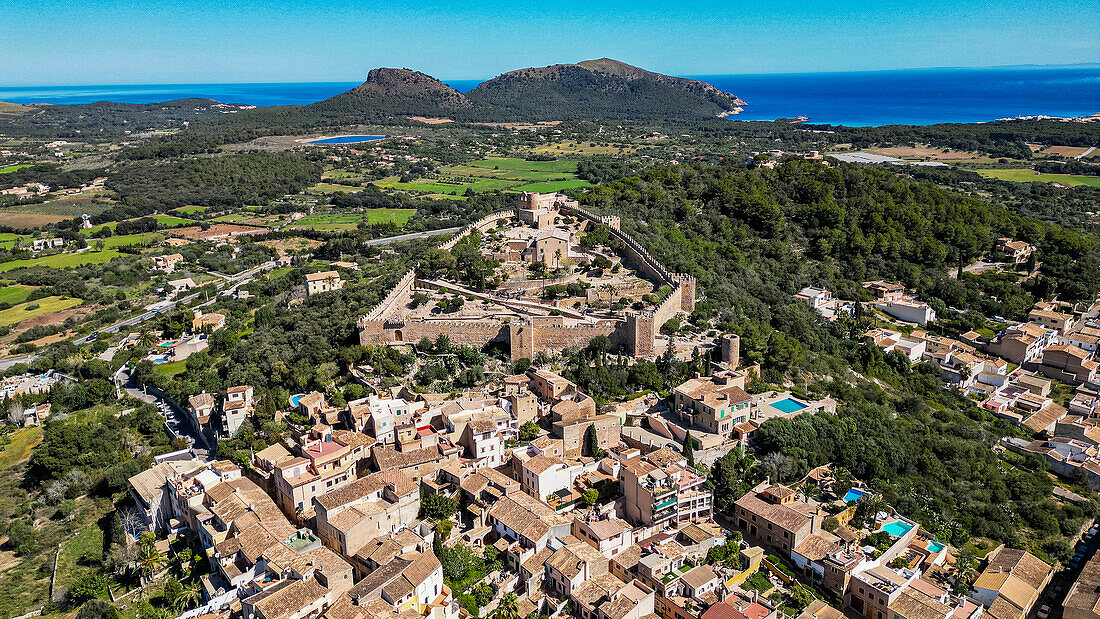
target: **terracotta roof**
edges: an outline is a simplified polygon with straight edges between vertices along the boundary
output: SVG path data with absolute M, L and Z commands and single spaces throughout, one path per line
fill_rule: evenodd
M 262 614 L 265 619 L 281 619 L 299 611 L 310 604 L 315 602 L 327 594 L 328 590 L 314 579 L 310 579 L 286 581 L 288 585 L 282 586 L 277 585 L 270 589 L 245 600 L 245 603 L 252 605 Z
M 1070 588 L 1064 603 L 1065 610 L 1073 609 L 1079 616 L 1100 615 L 1100 553 L 1085 563 L 1077 580 Z
M 817 534 L 809 534 L 793 551 L 812 561 L 820 561 L 840 548 L 838 544 L 832 542 Z
M 951 615 L 953 609 L 930 597 L 911 588 L 907 588 L 902 590 L 894 602 L 889 605 L 889 609 L 897 616 L 905 617 L 907 619 L 943 619 Z
M 549 532 L 550 527 L 568 523 L 564 517 L 558 514 L 548 505 L 523 493 L 512 493 L 502 498 L 492 506 L 488 513 L 490 517 L 498 521 L 511 530 L 531 540 L 539 540 Z
M 701 619 L 750 619 L 731 604 L 724 602 L 720 602 L 717 604 L 713 605 L 702 614 Z
M 188 401 L 191 408 L 198 409 L 205 408 L 214 406 L 215 402 L 215 399 L 213 395 L 208 393 L 202 393 L 194 396 L 190 396 Z
M 1034 589 L 1040 588 L 1053 570 L 1051 566 L 1024 550 L 1005 548 L 998 553 L 989 563 L 985 571 L 990 572 L 998 570 L 1010 572 Z
M 602 563 L 606 565 L 608 559 L 587 543 L 580 542 L 565 546 L 559 549 L 547 560 L 546 564 L 571 580 L 581 573 L 583 566 L 587 564 L 594 571 L 596 566 Z
M 369 475 L 343 487 L 315 498 L 317 502 L 326 509 L 330 509 L 357 501 L 388 487 L 398 496 L 403 496 L 418 490 L 418 485 L 399 470 L 384 470 Z
M 794 532 L 799 530 L 811 522 L 811 518 L 785 505 L 769 503 L 757 497 L 755 493 L 749 492 L 736 501 L 735 504 L 753 514 L 786 530 Z
M 554 456 L 536 455 L 523 463 L 523 468 L 537 475 L 539 475 L 552 467 L 559 465 L 565 465 L 564 461 Z
M 694 568 L 681 576 L 681 579 L 693 589 L 697 589 L 717 579 L 717 576 L 711 567 L 707 565 L 702 565 Z
M 398 451 L 390 447 L 381 447 L 374 450 L 375 461 L 380 471 L 395 468 L 405 468 L 441 460 L 441 455 L 437 447 L 430 447 L 406 451 Z
M 306 281 L 310 282 L 317 281 L 322 281 L 330 278 L 335 279 L 339 279 L 340 277 L 338 271 L 324 271 L 308 274 L 305 277 Z

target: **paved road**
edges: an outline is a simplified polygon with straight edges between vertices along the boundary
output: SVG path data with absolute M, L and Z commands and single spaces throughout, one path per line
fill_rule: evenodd
M 165 419 L 165 423 L 176 436 L 185 436 L 190 439 L 191 447 L 199 458 L 205 460 L 210 458 L 211 452 L 205 438 L 192 426 L 186 413 L 168 401 L 133 385 L 128 367 L 123 366 L 116 372 L 114 377 L 117 385 L 122 385 L 125 392 L 132 397 L 154 405 Z
M 36 354 L 30 354 L 17 357 L 13 357 L 4 359 L 0 359 L 0 371 L 6 370 L 14 365 L 24 363 L 30 363 L 39 356 Z
M 463 227 L 454 227 L 450 228 L 407 234 L 370 240 L 363 244 L 370 246 L 382 245 L 432 236 L 455 233 L 461 231 Z

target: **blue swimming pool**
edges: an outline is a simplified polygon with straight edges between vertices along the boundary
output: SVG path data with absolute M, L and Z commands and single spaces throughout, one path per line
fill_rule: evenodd
M 786 398 L 772 403 L 769 405 L 784 413 L 792 413 L 807 408 L 807 405 L 803 404 L 800 402 L 791 398 Z
M 938 553 L 944 548 L 943 544 L 936 541 L 932 541 L 928 543 L 928 548 L 930 552 L 934 553 Z
M 292 407 L 296 408 L 299 406 L 299 402 L 302 396 L 301 394 L 290 396 L 289 400 Z
M 843 499 L 846 503 L 858 502 L 860 498 L 867 492 L 854 488 L 850 488 L 844 496 Z
M 387 136 L 372 136 L 354 135 L 352 136 L 341 136 L 321 139 L 309 141 L 310 144 L 344 144 L 357 143 L 380 140 L 385 138 Z
M 901 537 L 908 533 L 914 526 L 898 520 L 889 522 L 881 529 L 893 537 Z

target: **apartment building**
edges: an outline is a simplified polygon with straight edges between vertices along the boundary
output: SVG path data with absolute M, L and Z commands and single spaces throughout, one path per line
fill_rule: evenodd
M 620 466 L 619 477 L 624 495 L 624 513 L 629 520 L 642 525 L 660 527 L 676 523 L 701 520 L 711 517 L 713 504 L 713 494 L 705 487 L 705 478 L 689 466 L 683 456 L 666 447 L 644 456 L 637 456 L 623 461 Z
M 1044 349 L 1057 343 L 1058 339 L 1057 332 L 1049 328 L 1033 323 L 1023 323 L 1008 328 L 997 336 L 989 346 L 990 352 L 1019 365 L 1032 362 L 1041 357 Z
M 362 433 L 332 429 L 326 426 L 316 426 L 307 433 L 299 437 L 294 446 L 295 453 L 273 462 L 254 458 L 254 464 L 258 466 L 268 466 L 276 503 L 289 516 L 312 513 L 314 498 L 336 490 L 354 481 L 359 463 L 370 457 L 374 440 Z
M 991 558 L 986 568 L 973 584 L 969 597 L 986 607 L 986 615 L 993 619 L 1010 619 L 1029 616 L 1043 590 L 1052 579 L 1054 568 L 1024 550 L 1004 548 Z

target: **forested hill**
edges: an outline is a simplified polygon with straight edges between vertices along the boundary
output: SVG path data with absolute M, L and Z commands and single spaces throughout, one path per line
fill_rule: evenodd
M 141 132 L 147 130 L 180 127 L 189 122 L 236 112 L 252 107 L 239 104 L 224 104 L 214 100 L 194 98 L 147 104 L 131 104 L 102 101 L 88 104 L 66 105 L 41 104 L 23 105 L 0 103 L 0 135 L 28 137 L 50 137 L 61 138 L 86 137 L 90 132 L 112 136 Z
M 847 299 L 858 298 L 861 281 L 894 278 L 952 307 L 982 307 L 990 315 L 1019 315 L 1003 305 L 1026 291 L 1056 293 L 1066 301 L 1091 300 L 1100 290 L 1100 246 L 1096 237 L 1016 215 L 1006 209 L 882 169 L 843 164 L 833 169 L 819 164 L 791 161 L 772 169 L 748 169 L 739 163 L 683 165 L 659 168 L 591 190 L 581 199 L 598 211 L 622 215 L 624 224 L 673 270 L 695 274 L 708 297 L 723 305 L 741 307 L 746 315 L 769 314 L 765 306 L 787 299 L 804 285 L 822 285 Z M 1002 235 L 1033 243 L 1040 249 L 1041 277 L 1003 290 L 982 290 L 978 283 L 950 278 L 947 274 L 981 256 Z
M 553 120 L 573 117 L 578 118 L 614 120 L 655 120 L 712 118 L 746 104 L 735 96 L 703 82 L 659 74 L 609 59 L 600 59 L 578 63 L 514 70 L 482 83 L 466 96 L 478 106 L 468 115 L 482 119 L 513 120 Z

